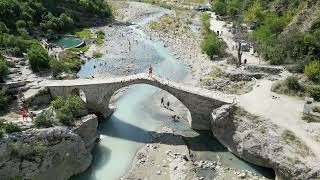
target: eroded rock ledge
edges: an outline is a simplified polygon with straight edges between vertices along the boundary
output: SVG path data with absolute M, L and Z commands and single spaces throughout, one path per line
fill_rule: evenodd
M 31 129 L 18 133 L 14 133 L 0 140 L 0 177 L 5 179 L 18 178 L 40 180 L 47 179 L 62 180 L 70 178 L 73 175 L 83 172 L 90 166 L 92 158 L 91 149 L 94 145 L 97 137 L 98 118 L 94 115 L 89 115 L 82 118 L 81 121 L 78 121 L 75 127 L 71 128 L 65 127 L 55 127 L 43 129 Z
M 232 152 L 243 159 L 248 161 L 254 164 L 275 169 L 276 179 L 320 179 L 320 159 L 316 157 L 302 141 L 292 132 L 279 127 L 269 121 L 253 115 L 233 105 L 225 105 L 217 109 L 212 114 L 212 132 L 219 141 Z

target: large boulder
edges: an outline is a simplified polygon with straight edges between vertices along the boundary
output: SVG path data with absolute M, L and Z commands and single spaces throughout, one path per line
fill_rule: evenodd
M 59 127 L 55 127 L 43 129 L 31 129 L 18 133 L 14 133 L 7 136 L 0 140 L 0 177 L 6 179 L 17 178 L 39 180 L 63 180 L 68 179 L 72 176 L 80 173 L 86 170 L 90 166 L 92 159 L 91 150 L 97 137 L 97 118 L 94 114 L 83 118 L 77 124 L 75 128 Z
M 281 128 L 269 121 L 253 115 L 233 105 L 225 105 L 215 110 L 212 114 L 212 120 L 211 122 L 213 135 L 226 147 L 233 153 L 245 160 L 254 164 L 274 169 L 277 179 L 320 179 L 320 159 L 311 152 L 307 146 L 292 132 L 285 129 Z
M 84 142 L 87 149 L 91 150 L 94 147 L 99 136 L 97 132 L 98 124 L 98 117 L 95 115 L 91 115 L 88 115 L 81 118 L 81 121 L 76 122 L 76 125 L 74 129 L 73 130 L 76 134 L 80 136 Z

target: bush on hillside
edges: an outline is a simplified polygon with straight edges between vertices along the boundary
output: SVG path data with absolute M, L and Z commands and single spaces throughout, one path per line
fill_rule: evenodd
M 61 123 L 65 124 L 66 125 L 72 125 L 76 118 L 80 116 L 81 109 L 82 110 L 85 106 L 84 107 L 85 104 L 82 99 L 78 96 L 72 96 L 64 100 L 64 98 L 63 97 L 59 97 L 51 103 L 52 107 L 55 109 L 57 117 Z
M 272 91 L 281 94 L 291 95 L 296 96 L 304 96 L 304 90 L 303 86 L 299 83 L 298 78 L 295 76 L 290 76 L 285 79 L 286 80 L 280 81 L 278 81 L 273 84 L 271 88 Z
M 52 71 L 53 75 L 53 76 L 57 76 L 58 74 L 62 72 L 73 73 L 79 71 L 81 67 L 81 60 L 78 55 L 70 51 L 68 51 L 62 56 L 64 57 L 60 57 L 60 60 L 58 60 L 54 59 L 50 60 L 49 65 Z
M 60 108 L 65 105 L 65 101 L 64 97 L 60 96 L 58 97 L 53 101 L 51 102 L 51 106 L 56 110 Z
M 225 1 L 223 0 L 215 0 L 214 2 L 213 0 L 212 10 L 218 14 L 219 15 L 223 16 L 227 14 L 227 5 Z
M 292 90 L 297 90 L 295 91 L 301 90 L 301 86 L 299 82 L 297 77 L 295 76 L 290 76 L 286 78 L 285 82 L 288 88 Z
M 320 85 L 309 85 L 305 87 L 305 91 L 312 97 L 316 100 L 319 101 L 320 99 Z
M 72 113 L 68 108 L 64 106 L 64 107 L 61 108 L 56 111 L 56 116 L 58 119 L 62 124 L 70 126 L 74 124 L 75 118 Z
M 223 55 L 223 44 L 219 39 L 215 33 L 211 32 L 205 37 L 204 38 L 201 43 L 201 48 L 203 52 L 207 54 L 212 60 L 215 55 Z
M 9 123 L 5 123 L 4 127 L 4 131 L 9 134 L 12 133 L 17 132 L 21 132 L 21 129 L 18 125 L 11 122 Z
M 31 68 L 33 72 L 39 72 L 43 70 L 47 69 L 50 67 L 49 64 L 49 58 L 47 50 L 45 50 L 42 46 L 38 45 L 34 45 L 27 51 L 27 55 L 30 63 Z
M 305 66 L 304 72 L 310 80 L 315 81 L 320 81 L 320 61 L 314 61 L 309 64 Z
M 0 23 L 0 34 L 3 33 L 8 33 L 9 31 L 9 29 L 7 27 L 5 23 L 1 22 Z
M 9 71 L 6 61 L 5 62 L 4 58 L 2 58 L 1 54 L 0 57 L 0 82 L 3 82 L 7 75 L 8 75 Z
M 53 114 L 46 111 L 45 111 L 41 113 L 37 115 L 37 116 L 34 121 L 36 127 L 41 128 L 48 128 L 53 126 L 54 125 Z
M 211 31 L 210 28 L 210 17 L 208 13 L 204 13 L 201 18 L 201 32 L 203 36 L 205 36 Z
M 7 110 L 9 101 L 7 96 L 6 93 L 5 89 L 0 89 L 0 113 L 1 113 Z

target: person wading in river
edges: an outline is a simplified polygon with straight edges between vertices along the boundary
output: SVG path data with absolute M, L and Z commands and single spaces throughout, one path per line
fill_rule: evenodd
M 164 105 L 164 97 L 162 97 L 161 100 L 161 105 L 165 106 Z
M 153 69 L 151 65 L 150 64 L 148 71 L 148 77 L 151 77 L 153 72 Z

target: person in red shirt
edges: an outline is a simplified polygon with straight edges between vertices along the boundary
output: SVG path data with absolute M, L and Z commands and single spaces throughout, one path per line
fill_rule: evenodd
M 22 117 L 23 119 L 21 120 L 26 121 L 27 121 L 27 113 L 24 109 L 22 112 Z
M 153 69 L 151 65 L 149 67 L 149 72 L 148 77 L 151 77 L 153 72 Z

